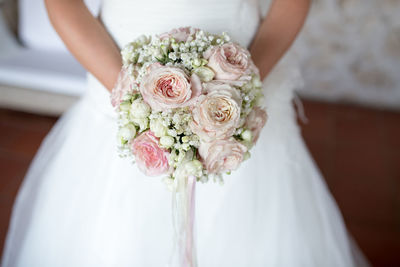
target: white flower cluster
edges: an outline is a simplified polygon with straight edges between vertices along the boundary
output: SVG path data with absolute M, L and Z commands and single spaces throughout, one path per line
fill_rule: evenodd
M 254 75 L 250 82 L 246 83 L 241 87 L 239 88 L 240 90 L 242 101 L 242 106 L 240 118 L 240 127 L 236 129 L 235 137 L 242 140 L 244 144 L 251 148 L 252 144 L 252 135 L 251 131 L 245 128 L 244 125 L 246 121 L 247 117 L 254 107 L 254 106 L 258 106 L 262 104 L 261 101 L 263 100 L 262 83 L 259 76 Z
M 189 122 L 192 120 L 192 116 L 187 108 L 178 108 L 173 111 L 172 110 L 160 112 L 152 112 L 150 116 L 150 129 L 156 136 L 160 138 L 160 145 L 164 148 L 171 149 L 170 166 L 176 167 L 181 162 L 187 151 L 197 149 L 199 145 L 199 139 L 197 135 L 193 134 L 189 126 Z M 179 157 L 175 157 L 175 155 L 179 155 Z
M 119 128 L 117 138 L 120 154 L 122 157 L 131 156 L 129 145 L 129 141 L 133 139 L 138 134 L 148 129 L 149 127 L 149 117 L 151 113 L 151 109 L 148 104 L 146 104 L 138 93 L 133 95 L 131 94 L 126 94 L 124 101 L 120 104 L 119 109 L 119 120 L 118 118 Z
M 189 42 L 178 42 L 172 37 L 168 37 L 161 40 L 159 36 L 147 36 L 143 35 L 134 41 L 125 46 L 121 53 L 124 65 L 129 67 L 130 71 L 139 84 L 146 72 L 146 68 L 152 63 L 156 62 L 160 62 L 164 65 L 169 66 L 181 67 L 183 70 L 188 71 L 196 70 L 196 74 L 212 76 L 209 80 L 211 80 L 213 76 L 209 69 L 204 67 L 207 63 L 202 54 L 209 48 L 216 45 L 221 45 L 229 41 L 230 39 L 229 35 L 224 32 L 220 35 L 213 35 L 200 30 L 196 32 Z

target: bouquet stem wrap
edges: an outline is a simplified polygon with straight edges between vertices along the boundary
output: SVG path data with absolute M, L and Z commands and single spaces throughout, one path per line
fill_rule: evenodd
M 172 219 L 174 231 L 174 245 L 169 266 L 178 267 L 197 267 L 197 262 L 195 240 L 194 222 L 195 218 L 195 198 L 196 176 L 182 176 L 175 178 L 172 195 Z

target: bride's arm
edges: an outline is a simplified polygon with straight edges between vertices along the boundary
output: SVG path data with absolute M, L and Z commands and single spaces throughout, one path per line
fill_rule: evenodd
M 274 0 L 266 17 L 262 22 L 250 48 L 253 60 L 260 70 L 260 75 L 262 79 L 267 76 L 271 70 L 292 44 L 303 25 L 309 10 L 311 0 Z
M 116 81 L 122 65 L 119 49 L 100 22 L 91 14 L 82 0 L 45 0 L 46 6 L 51 22 L 63 41 L 71 52 L 85 68 L 95 76 L 108 90 L 112 89 Z

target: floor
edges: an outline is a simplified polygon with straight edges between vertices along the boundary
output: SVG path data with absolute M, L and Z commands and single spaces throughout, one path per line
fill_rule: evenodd
M 400 113 L 343 105 L 305 101 L 303 102 L 308 120 L 307 124 L 301 123 L 304 137 L 331 190 L 341 209 L 350 232 L 354 237 L 373 265 L 381 267 L 400 266 Z M 0 252 L 4 241 L 12 205 L 15 195 L 30 162 L 45 135 L 56 121 L 55 117 L 47 117 L 0 109 L 0 168 L 1 172 L 0 185 Z

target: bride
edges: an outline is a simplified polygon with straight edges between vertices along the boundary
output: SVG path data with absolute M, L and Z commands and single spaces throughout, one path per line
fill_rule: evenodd
M 89 13 L 82 0 L 46 0 L 49 16 L 55 28 L 69 49 L 89 72 L 87 90 L 84 96 L 62 116 L 43 142 L 24 180 L 15 203 L 2 260 L 2 267 L 33 267 L 166 266 L 173 246 L 170 193 L 160 179 L 145 176 L 127 160 L 119 158 L 116 146 L 116 114 L 110 103 L 110 94 L 121 68 L 120 47 L 142 34 L 159 34 L 181 26 L 192 26 L 214 33 L 227 32 L 240 44 L 249 48 L 262 77 L 269 120 L 252 152 L 252 158 L 225 179 L 225 184 L 198 184 L 196 198 L 196 230 L 198 267 L 237 266 L 327 267 L 366 266 L 366 262 L 347 232 L 341 215 L 302 139 L 292 104 L 293 89 L 301 83 L 297 70 L 285 54 L 301 28 L 308 12 L 310 0 L 273 0 L 266 16 L 262 11 L 260 0 L 147 0 L 143 1 L 121 0 L 103 0 L 100 19 L 95 18 Z

